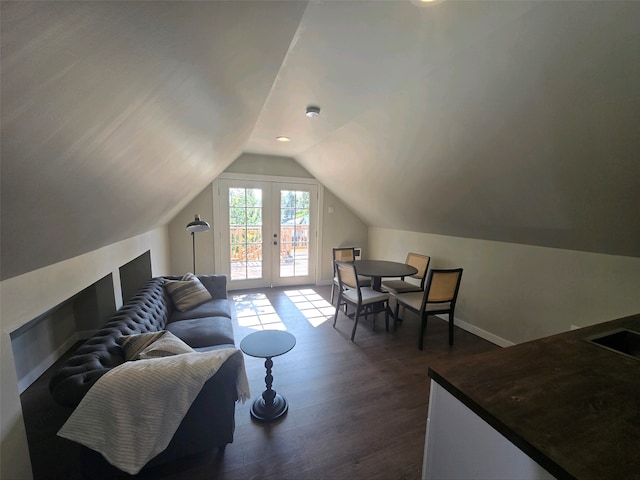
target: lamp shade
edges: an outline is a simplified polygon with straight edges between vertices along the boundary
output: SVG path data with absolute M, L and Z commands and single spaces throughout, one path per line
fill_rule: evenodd
M 189 232 L 193 233 L 198 232 L 202 232 L 206 231 L 210 229 L 210 224 L 205 221 L 201 220 L 199 215 L 196 213 L 194 221 L 187 224 L 186 229 Z

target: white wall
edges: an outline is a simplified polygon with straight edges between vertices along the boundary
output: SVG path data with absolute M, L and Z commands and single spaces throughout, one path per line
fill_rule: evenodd
M 464 271 L 455 315 L 467 328 L 500 344 L 518 343 L 569 330 L 572 325 L 587 326 L 640 312 L 640 258 L 616 256 L 532 246 L 375 228 L 369 228 L 370 258 L 404 261 L 408 250 L 432 256 L 430 268 L 464 267 Z
M 214 254 L 214 238 L 216 234 L 213 229 L 214 222 L 213 215 L 214 208 L 213 185 L 209 184 L 180 212 L 169 222 L 169 236 L 171 255 L 171 275 L 182 275 L 188 272 L 193 272 L 193 244 L 191 234 L 186 231 L 186 225 L 193 220 L 196 214 L 200 215 L 201 220 L 208 222 L 212 228 L 208 231 L 195 233 L 196 273 L 203 274 L 216 272 Z
M 32 478 L 31 468 L 18 389 L 16 372 L 10 335 L 15 330 L 59 304 L 110 273 L 114 273 L 114 288 L 117 292 L 116 299 L 120 298 L 118 268 L 146 251 L 151 250 L 152 272 L 154 276 L 166 274 L 169 267 L 168 230 L 163 227 L 74 258 L 6 280 L 0 283 L 0 418 L 1 447 L 0 452 L 0 478 L 10 480 Z
M 362 247 L 362 258 L 370 258 L 368 242 L 368 226 L 328 189 L 325 189 L 324 194 L 322 239 L 322 251 L 320 283 L 331 283 L 333 279 L 333 247 L 352 246 Z

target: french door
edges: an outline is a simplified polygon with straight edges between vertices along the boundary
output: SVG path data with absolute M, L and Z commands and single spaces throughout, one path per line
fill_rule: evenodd
M 219 190 L 220 248 L 221 270 L 228 275 L 228 286 L 230 290 L 261 287 L 315 283 L 317 240 L 317 184 L 228 178 L 222 177 L 219 182 Z

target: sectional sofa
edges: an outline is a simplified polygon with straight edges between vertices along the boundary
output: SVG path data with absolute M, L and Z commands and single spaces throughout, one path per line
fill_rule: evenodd
M 150 280 L 97 332 L 74 352 L 59 369 L 50 382 L 50 391 L 56 402 L 74 409 L 96 382 L 108 372 L 128 360 L 123 339 L 142 338 L 153 332 L 170 332 L 196 352 L 206 352 L 217 349 L 235 348 L 230 308 L 226 288 L 226 275 L 204 275 L 197 277 L 157 277 Z M 245 369 L 240 351 L 230 356 L 212 377 L 208 379 L 191 405 L 166 449 L 146 464 L 145 469 L 179 458 L 217 448 L 223 450 L 227 444 L 233 441 L 235 404 L 238 399 L 237 379 L 239 369 Z M 83 447 L 81 457 L 83 473 L 87 478 L 112 478 L 121 473 L 94 450 Z M 190 283 L 203 286 L 198 291 L 182 288 Z

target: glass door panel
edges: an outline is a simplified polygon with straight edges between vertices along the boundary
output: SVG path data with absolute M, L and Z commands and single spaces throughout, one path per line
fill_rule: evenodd
M 262 189 L 252 188 L 235 187 L 229 189 L 229 237 L 230 281 L 238 280 L 261 279 L 263 275 L 263 220 Z
M 306 191 L 280 190 L 280 216 L 281 220 L 280 231 L 280 262 L 279 267 L 280 277 L 309 276 L 309 244 L 310 192 Z
M 278 213 L 273 216 L 279 219 L 278 229 L 279 239 L 278 253 L 274 255 L 274 283 L 280 285 L 295 285 L 315 283 L 316 233 L 316 224 L 317 186 L 313 184 L 280 183 L 273 183 L 274 209 Z

